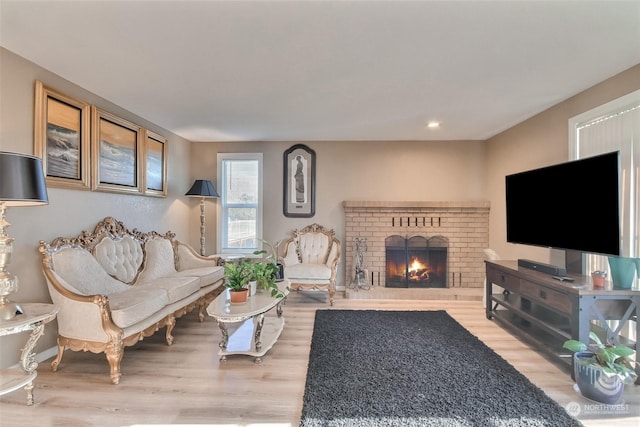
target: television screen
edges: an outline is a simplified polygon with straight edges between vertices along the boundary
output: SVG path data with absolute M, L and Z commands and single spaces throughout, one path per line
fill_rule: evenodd
M 532 245 L 610 255 L 620 255 L 619 186 L 619 151 L 605 154 L 523 172 L 506 176 L 506 206 L 507 242 Z

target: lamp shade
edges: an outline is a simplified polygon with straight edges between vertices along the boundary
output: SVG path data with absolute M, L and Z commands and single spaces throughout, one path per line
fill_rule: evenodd
M 33 156 L 22 154 L 6 152 L 0 152 L 0 202 L 2 202 L 7 206 L 24 206 L 48 204 L 48 198 L 43 169 L 42 162 L 40 158 Z
M 196 180 L 192 186 L 185 195 L 190 196 L 216 198 L 220 197 L 210 180 Z

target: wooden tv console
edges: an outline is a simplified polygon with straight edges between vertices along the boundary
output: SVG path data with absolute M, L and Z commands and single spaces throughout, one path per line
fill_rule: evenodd
M 637 320 L 640 313 L 640 290 L 613 290 L 609 281 L 603 289 L 594 289 L 590 277 L 568 274 L 574 282 L 558 281 L 548 274 L 518 266 L 517 261 L 486 261 L 486 315 L 488 319 L 498 320 L 510 330 L 532 343 L 537 349 L 545 352 L 570 366 L 572 362 L 571 352 L 562 348 L 565 340 L 574 339 L 589 343 L 589 331 L 594 330 L 602 340 L 625 344 L 635 349 L 636 354 L 640 354 L 640 343 L 625 339 L 620 333 L 624 327 L 634 327 L 637 338 L 640 328 Z M 612 330 L 605 320 L 616 320 L 620 322 Z

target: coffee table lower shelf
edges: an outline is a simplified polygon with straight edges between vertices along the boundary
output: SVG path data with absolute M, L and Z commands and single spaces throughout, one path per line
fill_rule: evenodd
M 255 357 L 255 363 L 260 364 L 263 357 L 275 344 L 284 328 L 284 317 L 265 317 L 262 319 L 255 317 L 235 324 L 231 323 L 219 322 L 220 328 L 223 334 L 223 340 L 220 344 L 220 349 L 218 353 L 221 361 L 226 361 L 226 357 L 230 355 L 246 355 Z M 225 330 L 228 337 L 225 347 Z M 261 331 L 257 329 L 262 321 Z
M 28 396 L 27 405 L 33 405 L 33 398 L 32 391 L 34 387 L 34 381 L 37 375 L 37 371 L 25 372 L 19 369 L 4 369 L 0 371 L 0 395 L 2 395 L 19 389 L 23 387 L 27 390 Z

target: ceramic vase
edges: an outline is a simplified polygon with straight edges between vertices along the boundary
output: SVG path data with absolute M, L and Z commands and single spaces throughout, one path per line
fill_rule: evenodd
M 636 276 L 636 264 L 635 259 L 622 257 L 609 257 L 608 259 L 611 273 L 611 277 L 613 284 L 613 289 L 624 290 L 630 290 Z
M 248 295 L 249 297 L 254 296 L 257 290 L 257 281 L 251 281 L 248 283 L 249 289 L 249 293 Z
M 592 352 L 586 351 L 575 353 L 573 362 L 575 379 L 581 394 L 585 397 L 594 401 L 606 404 L 616 404 L 620 402 L 624 388 L 624 383 L 616 376 L 609 376 L 605 375 L 600 367 L 595 365 L 582 363 L 580 359 L 592 357 L 594 356 Z

